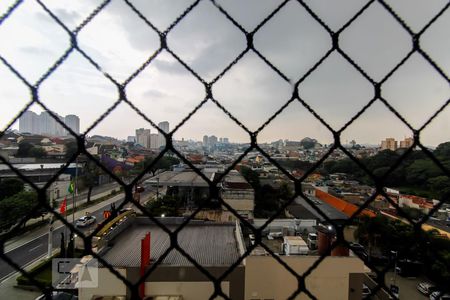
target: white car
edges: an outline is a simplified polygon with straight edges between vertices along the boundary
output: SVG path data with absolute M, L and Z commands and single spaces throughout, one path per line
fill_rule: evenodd
M 78 227 L 86 227 L 90 225 L 95 223 L 96 221 L 96 217 L 94 216 L 84 216 L 75 221 L 77 222 L 74 224 Z
M 421 282 L 417 285 L 417 289 L 423 294 L 428 296 L 429 295 L 436 290 L 436 289 L 435 285 L 429 282 Z
M 429 299 L 432 300 L 450 300 L 450 294 L 448 293 L 442 294 L 442 292 L 438 291 L 433 291 L 435 292 L 431 293 Z

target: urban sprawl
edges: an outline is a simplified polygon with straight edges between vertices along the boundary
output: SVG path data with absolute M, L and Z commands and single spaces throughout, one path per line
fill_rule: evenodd
M 99 135 L 84 136 L 84 149 L 79 149 L 73 134 L 80 134 L 80 118 L 74 115 L 55 118 L 45 111 L 39 114 L 27 112 L 20 117 L 18 130 L 8 130 L 0 137 L 0 233 L 11 239 L 4 244 L 6 254 L 21 267 L 25 267 L 45 285 L 53 284 L 45 272 L 54 257 L 79 257 L 82 265 L 92 266 L 95 256 L 83 250 L 86 246 L 79 232 L 91 238 L 93 252 L 129 281 L 134 282 L 157 261 L 159 266 L 133 291 L 103 264 L 96 265 L 98 276 L 95 287 L 69 286 L 79 299 L 114 299 L 109 297 L 151 296 L 155 299 L 208 299 L 215 291 L 209 280 L 192 262 L 191 258 L 216 277 L 233 268 L 222 280 L 221 291 L 232 299 L 286 299 L 298 288 L 298 281 L 280 262 L 284 263 L 299 275 L 303 274 L 322 256 L 326 257 L 306 279 L 306 287 L 317 299 L 360 299 L 370 295 L 387 300 L 391 295 L 434 294 L 436 287 L 448 286 L 450 258 L 450 180 L 425 152 L 415 146 L 414 139 L 409 137 L 399 140 L 389 137 L 373 146 L 358 144 L 354 139 L 341 148 L 321 143 L 312 137 L 305 137 L 298 141 L 286 140 L 258 143 L 260 149 L 249 150 L 250 143 L 235 143 L 231 137 L 218 137 L 208 132 L 200 142 L 190 139 L 172 140 L 175 151 L 166 150 L 166 134 L 170 133 L 169 121 L 160 122 L 157 129 L 138 128 L 125 140 Z M 448 167 L 450 163 L 450 141 L 428 150 Z M 171 245 L 171 239 L 161 224 L 173 232 L 182 223 L 184 227 L 177 235 L 178 244 L 190 257 L 175 249 L 165 253 Z M 10 265 L 0 259 L 0 279 L 8 279 L 16 272 Z M 25 290 L 34 284 L 29 277 L 16 275 L 14 285 Z M 411 277 L 419 278 L 416 290 L 408 291 L 404 282 Z M 78 234 L 49 212 L 49 207 L 78 229 Z M 126 198 L 124 185 L 132 185 L 132 199 Z M 68 278 L 80 276 L 80 267 L 68 272 Z M 376 184 L 374 178 L 382 179 L 382 187 Z M 45 186 L 45 200 L 39 194 Z M 387 269 L 386 277 L 377 271 Z M 413 226 L 413 222 L 421 222 L 419 228 Z

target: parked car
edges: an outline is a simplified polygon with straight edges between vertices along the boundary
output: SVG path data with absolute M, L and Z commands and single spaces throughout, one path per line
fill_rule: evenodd
M 363 284 L 362 293 L 362 299 L 366 299 L 370 296 L 371 292 L 370 288 L 367 285 Z
M 369 257 L 368 253 L 367 252 L 364 247 L 360 244 L 356 243 L 350 243 L 350 248 L 353 252 L 353 253 L 361 258 L 365 261 L 367 261 Z
M 78 298 L 78 296 L 65 292 L 59 292 L 53 291 L 50 299 L 55 300 L 77 300 Z M 48 299 L 45 294 L 43 294 L 39 296 L 34 300 L 44 300 Z
M 436 286 L 432 283 L 428 282 L 421 282 L 417 285 L 417 289 L 423 294 L 428 296 L 436 290 Z
M 94 216 L 83 216 L 76 220 L 75 226 L 76 225 L 78 227 L 86 227 L 95 223 L 96 221 L 96 217 Z
M 430 294 L 430 300 L 450 300 L 450 293 L 444 293 L 440 291 L 435 291 Z
M 317 247 L 318 237 L 316 233 L 309 233 L 307 238 L 307 242 L 309 249 L 313 250 L 317 249 Z

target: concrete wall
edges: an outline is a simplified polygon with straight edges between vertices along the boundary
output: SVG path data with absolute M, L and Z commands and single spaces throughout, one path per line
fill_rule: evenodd
M 287 299 L 297 288 L 298 284 L 296 278 L 289 273 L 286 269 L 270 256 L 251 256 L 246 259 L 245 282 L 245 300 L 264 299 Z M 318 266 L 306 279 L 306 288 L 318 299 L 346 300 L 349 299 L 350 273 L 362 273 L 365 269 L 362 261 L 356 258 L 348 257 L 326 257 Z M 315 256 L 282 256 L 280 258 L 299 274 L 302 274 L 319 258 Z M 311 299 L 303 293 L 298 296 L 294 299 Z
M 214 292 L 214 285 L 210 282 L 145 282 L 146 296 L 161 296 L 165 295 L 172 296 L 182 295 L 183 300 L 208 300 Z M 224 293 L 229 297 L 229 290 L 230 286 L 229 282 L 222 282 L 221 286 Z
M 206 276 L 195 267 L 184 267 L 168 266 L 166 267 L 160 267 L 153 271 L 150 276 L 146 278 L 146 295 L 150 295 L 154 296 L 161 295 L 182 295 L 184 300 L 197 300 L 209 299 L 213 293 L 214 289 L 213 285 Z M 244 300 L 244 275 L 245 271 L 243 266 L 239 266 L 230 273 L 222 282 L 223 292 L 227 294 L 233 300 Z M 127 275 L 127 279 L 132 283 L 137 282 L 140 278 L 139 268 L 128 268 Z M 206 267 L 206 270 L 213 276 L 217 278 L 229 269 L 225 267 Z
M 109 296 L 114 296 L 121 295 L 125 296 L 127 293 L 126 285 L 114 274 L 110 270 L 106 268 L 98 268 L 98 288 L 85 288 L 79 289 L 79 300 L 91 300 L 94 295 Z M 126 278 L 126 271 L 123 269 L 119 269 L 115 268 L 122 276 Z
M 227 198 L 223 198 L 224 202 L 225 202 L 231 206 L 234 209 L 238 211 L 253 211 L 254 207 L 254 203 L 253 199 L 241 199 Z

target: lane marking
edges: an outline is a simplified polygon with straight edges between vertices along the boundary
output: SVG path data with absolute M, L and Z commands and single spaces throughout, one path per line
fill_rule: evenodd
M 40 247 L 44 245 L 42 243 L 40 244 L 39 245 L 28 250 L 28 252 L 31 252 L 39 248 Z
M 20 272 L 14 269 L 12 272 L 1 278 L 0 279 L 0 285 L 2 284 L 12 276 Z M 22 269 L 26 269 L 29 266 L 37 261 L 42 259 L 48 256 L 45 254 L 39 257 L 34 260 L 33 260 L 21 267 Z M 6 266 L 12 267 L 12 266 L 5 262 L 8 265 Z
M 48 232 L 45 233 L 40 235 L 28 241 L 27 241 L 20 245 L 16 246 L 13 248 L 5 252 L 5 254 L 9 253 L 32 242 L 36 240 L 37 239 L 41 238 L 48 235 Z M 99 211 L 110 205 L 111 204 L 108 204 L 102 207 L 97 211 Z M 54 229 L 54 231 L 61 228 L 65 227 L 65 225 L 63 225 L 59 227 Z M 115 202 L 119 201 L 123 201 L 123 199 L 120 199 Z

